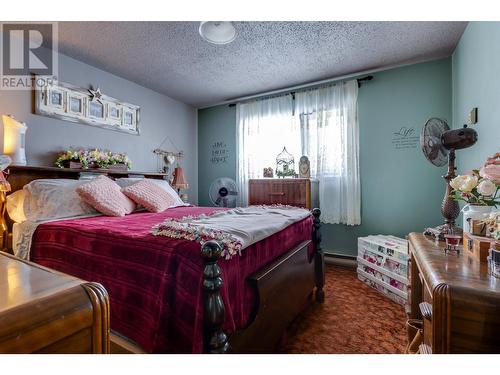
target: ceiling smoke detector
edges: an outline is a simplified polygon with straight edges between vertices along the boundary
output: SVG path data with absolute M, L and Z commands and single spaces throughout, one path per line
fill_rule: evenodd
M 215 44 L 227 44 L 232 42 L 236 37 L 236 30 L 231 21 L 203 21 L 205 22 L 200 22 L 199 33 L 203 39 L 210 43 Z

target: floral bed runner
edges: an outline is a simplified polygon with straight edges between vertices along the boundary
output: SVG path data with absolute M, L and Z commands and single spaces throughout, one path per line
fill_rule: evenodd
M 223 255 L 227 260 L 247 247 L 282 230 L 288 226 L 311 215 L 307 209 L 281 205 L 272 206 L 253 206 L 216 212 L 210 215 L 187 216 L 180 219 L 170 218 L 152 228 L 153 235 L 192 240 L 202 243 L 211 240 L 219 240 L 224 246 Z

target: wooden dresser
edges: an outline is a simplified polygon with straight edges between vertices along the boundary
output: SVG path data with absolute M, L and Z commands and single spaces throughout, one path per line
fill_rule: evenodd
M 0 353 L 109 353 L 109 304 L 107 292 L 99 283 L 88 283 L 73 277 L 62 274 L 29 262 L 19 260 L 12 256 L 0 251 Z
M 458 255 L 452 254 L 446 255 L 443 250 L 444 242 L 436 242 L 420 233 L 411 233 L 409 236 L 411 296 L 410 317 L 416 319 L 424 319 L 424 341 L 420 348 L 420 353 L 500 353 L 500 280 L 489 275 L 487 263 L 482 263 L 462 252 Z
M 318 189 L 319 185 L 318 180 L 297 178 L 281 179 L 265 178 L 267 179 L 249 179 L 249 205 L 274 204 L 284 204 L 311 209 L 319 206 L 318 193 Z

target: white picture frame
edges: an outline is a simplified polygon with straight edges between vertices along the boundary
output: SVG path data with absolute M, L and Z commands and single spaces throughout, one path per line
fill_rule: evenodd
M 91 100 L 88 102 L 87 111 L 87 117 L 99 121 L 104 121 L 106 117 L 105 108 L 105 104 L 100 101 L 95 100 Z
M 122 121 L 122 126 L 127 129 L 132 129 L 136 127 L 137 125 L 137 118 L 136 113 L 132 108 L 125 106 L 123 106 Z
M 117 103 L 112 103 L 110 102 L 106 104 L 106 115 L 107 121 L 108 123 L 118 127 L 122 125 L 123 106 Z
M 88 98 L 86 96 L 79 93 L 69 92 L 67 96 L 66 112 L 70 115 L 80 116 L 84 116 L 86 112 L 87 108 L 87 102 Z
M 132 104 L 120 101 L 107 95 L 103 95 L 99 98 L 94 98 L 89 90 L 58 81 L 54 79 L 51 83 L 45 86 L 35 88 L 35 114 L 51 117 L 67 121 L 80 123 L 135 135 L 140 135 L 139 123 L 140 117 L 140 107 Z

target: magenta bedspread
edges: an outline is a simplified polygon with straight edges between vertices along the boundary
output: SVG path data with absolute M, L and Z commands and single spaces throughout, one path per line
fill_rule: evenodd
M 180 207 L 160 213 L 137 213 L 124 217 L 97 217 L 67 220 L 42 224 L 35 231 L 31 253 L 31 260 L 42 265 L 88 280 L 102 283 L 109 293 L 111 306 L 111 328 L 136 342 L 149 352 L 184 352 L 201 353 L 203 348 L 202 261 L 200 255 L 200 244 L 195 242 L 150 235 L 151 227 L 169 217 L 179 218 L 189 215 L 209 214 L 220 208 Z M 311 238 L 312 218 L 306 218 L 259 242 L 244 250 L 241 256 L 236 256 L 229 260 L 220 260 L 224 282 L 222 293 L 226 306 L 225 332 L 230 333 L 247 325 L 256 297 L 245 278 L 301 242 Z

